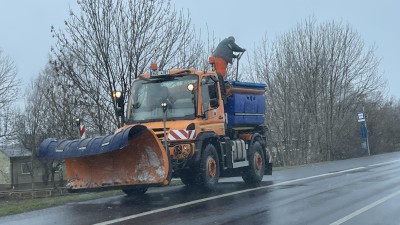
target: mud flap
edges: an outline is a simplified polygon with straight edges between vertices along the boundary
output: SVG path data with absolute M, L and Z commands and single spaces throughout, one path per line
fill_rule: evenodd
M 272 175 L 272 163 L 266 162 L 264 173 L 264 175 Z
M 72 190 L 85 190 L 107 188 L 126 188 L 130 186 L 136 186 L 140 187 L 166 185 L 169 183 L 169 159 L 161 143 L 153 131 L 142 125 L 135 125 L 127 128 L 116 134 L 92 138 L 67 141 L 67 140 L 46 139 L 40 146 L 39 151 L 39 157 L 57 159 L 65 159 L 66 171 L 68 182 L 67 187 Z

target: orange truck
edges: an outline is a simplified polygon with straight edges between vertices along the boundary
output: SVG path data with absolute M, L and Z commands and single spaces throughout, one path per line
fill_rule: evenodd
M 128 101 L 124 126 L 116 130 L 114 134 L 99 137 L 71 140 L 47 139 L 42 142 L 39 149 L 39 157 L 65 160 L 68 190 L 72 192 L 97 190 L 120 189 L 129 195 L 146 193 L 148 187 L 168 185 L 173 177 L 180 178 L 185 185 L 195 185 L 214 190 L 220 177 L 241 176 L 246 183 L 258 185 L 262 180 L 264 175 L 272 175 L 272 159 L 266 147 L 265 111 L 266 107 L 265 92 L 266 84 L 231 81 L 225 81 L 215 71 L 200 71 L 191 69 L 163 71 L 152 70 L 136 79 L 133 83 Z M 124 110 L 123 101 L 117 98 L 123 115 Z

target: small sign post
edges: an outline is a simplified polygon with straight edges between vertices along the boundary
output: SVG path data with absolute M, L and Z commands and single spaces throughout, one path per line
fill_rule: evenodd
M 81 139 L 85 139 L 86 138 L 85 125 L 81 124 L 81 122 L 79 118 L 77 118 L 76 121 L 75 120 L 77 127 L 78 125 L 80 137 Z
M 368 155 L 370 155 L 370 152 L 368 138 L 368 133 L 366 121 L 366 117 L 363 109 L 363 112 L 357 112 L 357 119 L 360 125 L 361 136 L 362 142 L 362 148 L 368 152 Z

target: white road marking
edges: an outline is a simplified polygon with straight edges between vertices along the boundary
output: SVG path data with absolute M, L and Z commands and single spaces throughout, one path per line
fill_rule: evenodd
M 140 217 L 157 213 L 192 205 L 216 199 L 223 198 L 229 196 L 255 191 L 264 189 L 288 184 L 311 179 L 328 176 L 359 170 L 367 168 L 365 167 L 357 167 L 355 168 L 333 172 L 312 176 L 301 178 L 291 180 L 266 186 L 242 190 L 211 197 L 196 200 L 184 203 L 171 206 L 145 212 L 128 216 L 106 221 L 99 223 L 94 224 L 96 225 L 107 225 L 124 221 Z M 375 166 L 379 164 L 377 164 L 370 166 Z M 392 161 L 388 163 L 396 162 Z M 399 159 L 395 161 L 400 161 Z
M 163 208 L 152 210 L 145 212 L 124 217 L 95 224 L 96 225 L 106 225 L 121 222 L 132 219 L 148 215 L 165 211 L 169 210 L 183 207 L 212 200 L 243 193 L 264 189 L 277 186 L 284 185 L 296 182 L 301 181 L 307 180 L 320 177 L 328 176 L 337 174 L 344 173 L 356 170 L 364 169 L 366 167 L 356 167 L 358 168 L 354 168 L 346 170 L 329 173 L 302 178 L 286 181 L 280 183 L 254 188 L 242 190 L 211 197 L 206 198 L 192 201 Z
M 399 162 L 400 160 L 395 160 L 391 161 L 382 163 L 380 163 L 369 165 L 367 166 L 370 167 L 379 166 L 389 164 L 396 162 Z
M 310 179 L 322 177 L 334 175 L 344 173 L 359 170 L 367 168 L 365 167 L 358 167 L 354 168 L 340 171 L 333 172 L 317 175 L 307 177 L 303 178 L 300 178 L 292 180 L 286 181 L 279 183 L 267 186 L 263 186 L 266 187 L 264 188 L 277 186 L 284 185 L 300 181 L 308 180 Z M 252 189 L 248 189 L 246 190 L 250 190 Z
M 350 214 L 330 224 L 331 225 L 339 225 L 353 218 L 378 205 L 400 194 L 400 190 L 396 192 L 382 198 L 362 208 L 357 210 Z

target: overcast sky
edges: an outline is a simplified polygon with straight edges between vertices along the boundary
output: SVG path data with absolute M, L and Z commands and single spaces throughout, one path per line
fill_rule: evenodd
M 216 38 L 221 39 L 231 35 L 236 36 L 236 41 L 241 47 L 251 50 L 262 38 L 266 34 L 269 39 L 273 39 L 278 35 L 288 31 L 298 23 L 311 16 L 315 18 L 320 22 L 335 20 L 350 24 L 361 36 L 368 46 L 373 44 L 377 45 L 376 56 L 381 59 L 380 69 L 388 83 L 388 96 L 394 96 L 400 99 L 400 75 L 398 67 L 400 51 L 400 0 L 332 0 L 328 1 L 316 0 L 281 0 L 277 1 L 261 0 L 234 1 L 230 0 L 176 0 L 172 2 L 177 9 L 188 9 L 195 27 L 202 30 L 203 35 L 206 35 L 207 31 L 212 32 Z M 19 74 L 26 86 L 45 66 L 51 46 L 56 41 L 51 37 L 50 28 L 52 24 L 57 28 L 64 28 L 63 21 L 68 18 L 70 8 L 75 11 L 78 9 L 75 0 L 44 0 L 30 1 L 14 0 L 10 1 L 2 0 L 0 10 L 0 47 L 6 55 L 10 56 L 17 65 Z

